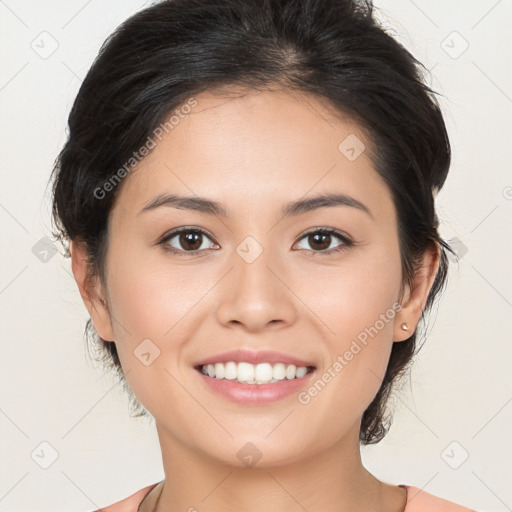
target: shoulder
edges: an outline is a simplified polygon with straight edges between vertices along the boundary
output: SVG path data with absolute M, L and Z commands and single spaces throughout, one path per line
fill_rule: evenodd
M 136 512 L 139 506 L 142 501 L 157 484 L 156 483 L 143 488 L 126 498 L 113 504 L 94 511 L 95 512 Z
M 433 495 L 414 486 L 404 485 L 407 490 L 407 503 L 404 512 L 478 512 L 474 510 Z

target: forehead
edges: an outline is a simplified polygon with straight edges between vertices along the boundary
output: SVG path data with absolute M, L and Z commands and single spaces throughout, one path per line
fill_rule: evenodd
M 214 92 L 205 92 L 194 97 L 196 103 L 186 113 L 174 118 L 175 122 L 160 139 L 154 138 L 156 145 L 150 154 L 137 164 L 127 177 L 117 207 L 127 211 L 142 208 L 147 201 L 164 192 L 209 197 L 228 206 L 228 210 L 241 209 L 256 211 L 264 204 L 277 203 L 283 204 L 308 195 L 330 192 L 343 192 L 373 205 L 376 212 L 390 206 L 390 196 L 385 183 L 374 169 L 370 156 L 370 142 L 358 125 L 337 112 L 327 102 L 310 95 L 287 91 L 241 91 L 227 95 Z

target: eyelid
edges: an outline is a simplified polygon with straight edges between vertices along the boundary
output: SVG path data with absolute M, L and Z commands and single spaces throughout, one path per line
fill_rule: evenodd
M 310 229 L 303 233 L 301 238 L 308 235 L 313 233 L 322 232 L 330 234 L 333 234 L 343 239 L 344 238 L 348 241 L 353 242 L 353 240 L 351 236 L 350 236 L 346 233 L 340 230 L 335 228 L 326 227 L 318 226 L 320 227 L 315 227 Z
M 180 233 L 186 231 L 184 232 L 191 231 L 198 232 L 207 236 L 211 239 L 215 238 L 207 231 L 205 229 L 194 226 L 181 226 L 183 227 L 176 228 L 168 231 L 162 236 L 161 241 L 171 238 L 176 235 Z

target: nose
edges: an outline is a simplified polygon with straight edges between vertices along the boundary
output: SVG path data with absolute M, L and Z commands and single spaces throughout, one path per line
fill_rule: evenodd
M 234 266 L 223 281 L 219 285 L 219 300 L 216 312 L 218 322 L 227 327 L 239 325 L 249 332 L 256 332 L 271 328 L 276 329 L 288 326 L 294 322 L 297 314 L 295 305 L 296 301 L 286 277 L 288 273 L 284 271 L 283 265 L 270 251 L 265 250 L 253 260 L 235 252 L 231 261 Z

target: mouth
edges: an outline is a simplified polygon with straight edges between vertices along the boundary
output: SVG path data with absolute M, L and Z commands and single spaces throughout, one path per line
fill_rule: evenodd
M 199 372 L 208 378 L 219 380 L 230 381 L 234 383 L 260 386 L 266 384 L 275 384 L 283 381 L 298 380 L 303 378 L 312 373 L 317 368 L 311 365 L 305 366 L 300 366 L 278 362 L 273 364 L 266 362 L 255 364 L 243 361 L 239 362 L 233 361 L 205 364 L 200 364 L 193 367 Z
M 305 366 L 297 366 L 292 364 L 276 363 L 262 363 L 254 364 L 243 361 L 238 362 L 232 361 L 214 363 L 201 364 L 194 367 L 201 382 L 214 397 L 220 397 L 241 406 L 262 406 L 286 399 L 297 395 L 311 384 L 317 372 L 316 367 L 311 365 Z
M 290 397 L 299 392 L 310 384 L 317 372 L 317 366 L 311 361 L 271 350 L 253 350 L 240 348 L 231 351 L 218 354 L 196 362 L 193 366 L 202 383 L 215 398 L 219 396 L 239 405 L 263 405 Z

